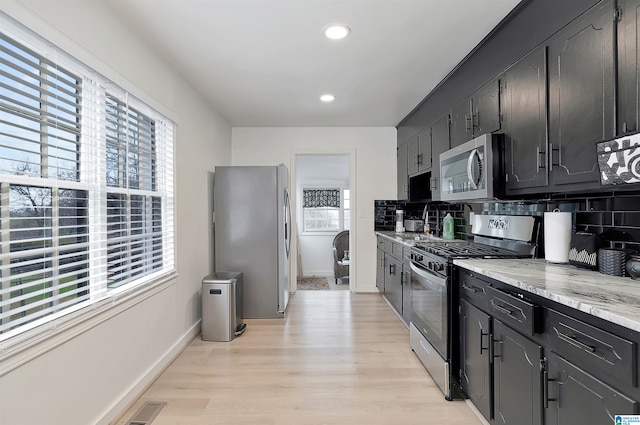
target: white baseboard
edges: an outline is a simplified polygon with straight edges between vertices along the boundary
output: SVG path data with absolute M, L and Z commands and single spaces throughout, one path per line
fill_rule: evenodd
M 308 270 L 304 272 L 303 277 L 333 277 L 333 271 L 328 271 L 330 272 L 324 271 L 310 271 Z
M 138 381 L 133 383 L 130 387 L 123 395 L 120 400 L 113 405 L 102 417 L 96 424 L 99 425 L 114 425 L 120 418 L 140 396 L 158 377 L 189 344 L 200 332 L 201 321 L 198 321 L 178 340 L 167 351 L 159 360 L 148 369 Z

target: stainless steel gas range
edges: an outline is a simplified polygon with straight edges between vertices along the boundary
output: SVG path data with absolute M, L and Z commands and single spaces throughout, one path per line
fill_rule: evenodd
M 472 224 L 473 241 L 459 241 L 418 243 L 411 249 L 411 283 L 412 317 L 410 325 L 410 341 L 411 347 L 441 390 L 447 400 L 461 398 L 460 386 L 455 372 L 459 369 L 457 354 L 459 352 L 458 289 L 453 279 L 453 260 L 463 258 L 522 258 L 535 256 L 538 244 L 540 229 L 539 219 L 532 216 L 517 216 L 475 215 Z

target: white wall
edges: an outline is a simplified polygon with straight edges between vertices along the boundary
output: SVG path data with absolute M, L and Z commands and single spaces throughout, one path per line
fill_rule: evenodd
M 290 185 L 296 181 L 294 154 L 313 153 L 336 153 L 352 155 L 351 168 L 352 224 L 352 233 L 355 237 L 352 241 L 354 251 L 351 256 L 352 266 L 350 272 L 354 280 L 351 284 L 351 290 L 358 292 L 377 292 L 375 285 L 376 257 L 376 241 L 374 231 L 374 199 L 396 199 L 396 128 L 369 128 L 353 127 L 333 128 L 329 127 L 317 128 L 254 128 L 243 127 L 232 129 L 232 165 L 275 165 L 283 162 L 290 168 Z M 295 263 L 293 261 L 291 276 L 296 276 Z M 296 253 L 297 237 L 293 241 L 293 248 Z
M 208 234 L 209 222 L 207 178 L 216 164 L 229 165 L 231 156 L 231 127 L 188 83 L 134 34 L 100 1 L 80 1 L 64 3 L 73 6 L 73 10 L 66 10 L 55 1 L 29 0 L 2 0 L 2 10 L 45 37 L 172 118 L 177 122 L 176 143 L 176 183 L 177 279 L 160 291 L 104 322 L 55 347 L 42 343 L 42 353 L 32 350 L 33 358 L 12 358 L 11 362 L 26 363 L 0 375 L 0 425 L 29 425 L 106 424 L 126 406 L 161 368 L 199 331 L 201 278 L 209 272 L 209 238 Z M 8 361 L 0 349 L 0 368 Z

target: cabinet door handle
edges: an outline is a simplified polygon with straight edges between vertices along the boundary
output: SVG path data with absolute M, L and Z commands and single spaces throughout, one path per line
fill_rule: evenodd
M 546 152 L 541 150 L 539 146 L 537 146 L 536 149 L 536 155 L 537 169 L 542 169 L 546 168 L 546 164 L 543 161 L 545 157 Z
M 417 165 L 421 165 L 423 162 L 423 156 L 422 154 L 418 154 L 417 157 Z
M 550 150 L 549 148 L 550 154 L 549 162 L 550 166 L 550 171 L 552 171 L 554 165 L 559 166 L 560 164 L 559 158 L 560 152 L 560 148 L 558 147 L 554 147 L 554 145 L 550 143 Z M 554 162 L 554 152 L 558 152 L 558 163 Z
M 473 117 L 468 114 L 465 114 L 465 127 L 466 131 L 472 131 L 473 123 L 472 118 Z
M 548 371 L 545 369 L 543 372 L 543 385 L 542 385 L 544 405 L 545 408 L 549 408 L 549 402 L 552 401 L 557 401 L 557 398 L 549 398 L 549 387 L 548 389 L 549 382 L 554 382 L 557 380 L 548 378 Z
M 558 337 L 562 340 L 572 345 L 589 353 L 596 353 L 596 347 L 586 344 L 571 336 L 560 332 L 557 332 Z
M 396 265 L 394 264 L 390 264 L 389 267 L 389 274 L 391 275 L 395 275 L 395 271 Z
M 480 329 L 480 355 L 482 355 L 485 350 L 489 351 L 490 349 L 491 343 L 490 345 L 491 338 L 490 333 L 486 333 L 482 332 L 482 329 Z M 485 336 L 489 337 L 489 345 L 488 347 L 484 347 L 483 342 L 483 340 Z M 490 351 L 489 354 L 491 354 Z
M 491 339 L 491 343 L 490 358 L 500 358 L 501 356 L 502 351 L 500 348 L 500 354 L 498 355 L 494 354 L 496 353 L 495 344 L 500 344 L 500 347 L 502 347 L 503 342 L 504 341 L 500 340 Z

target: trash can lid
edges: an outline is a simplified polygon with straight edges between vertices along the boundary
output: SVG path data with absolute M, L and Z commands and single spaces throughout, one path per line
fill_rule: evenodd
M 205 284 L 205 283 L 218 282 L 220 283 L 225 282 L 232 283 L 230 282 L 235 281 L 242 276 L 242 272 L 234 272 L 222 271 L 220 272 L 215 272 L 208 275 L 203 278 L 202 283 Z

